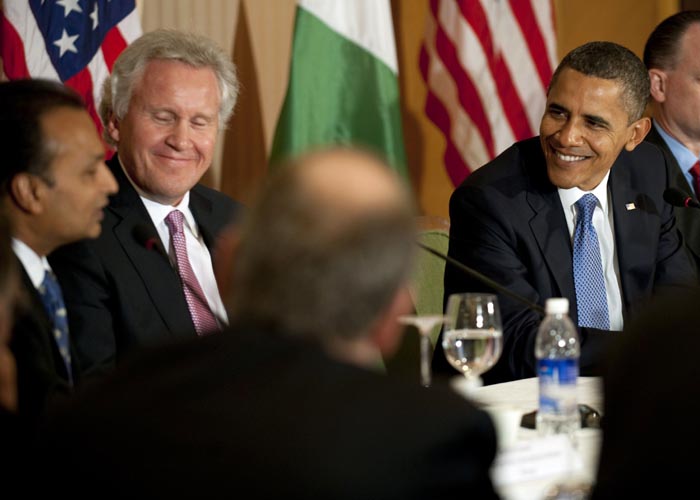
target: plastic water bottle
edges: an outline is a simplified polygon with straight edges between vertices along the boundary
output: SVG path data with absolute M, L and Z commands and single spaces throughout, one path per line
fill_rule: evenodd
M 580 428 L 580 418 L 578 410 L 576 390 L 579 368 L 580 344 L 577 330 L 568 316 L 569 304 L 567 298 L 551 298 L 546 301 L 545 308 L 546 315 L 539 328 L 536 340 L 535 349 L 539 382 L 539 405 L 536 421 L 537 430 L 541 435 L 566 434 L 573 438 L 574 432 Z

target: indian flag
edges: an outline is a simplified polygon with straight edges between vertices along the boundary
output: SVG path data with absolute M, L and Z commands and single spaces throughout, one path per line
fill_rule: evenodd
M 276 130 L 270 159 L 271 165 L 288 156 L 294 156 L 311 148 L 335 144 L 362 146 L 383 155 L 389 164 L 408 179 L 402 133 L 397 72 L 398 68 L 392 19 L 389 0 L 298 0 L 288 89 Z

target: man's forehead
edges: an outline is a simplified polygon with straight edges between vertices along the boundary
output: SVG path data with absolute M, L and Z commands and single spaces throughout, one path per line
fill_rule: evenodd
M 571 107 L 576 106 L 577 114 L 592 114 L 598 116 L 604 116 L 619 111 L 627 113 L 624 102 L 624 87 L 622 81 L 611 79 L 606 79 L 581 73 L 570 68 L 565 68 L 553 84 L 547 96 L 547 106 L 556 105 L 568 111 L 574 111 Z

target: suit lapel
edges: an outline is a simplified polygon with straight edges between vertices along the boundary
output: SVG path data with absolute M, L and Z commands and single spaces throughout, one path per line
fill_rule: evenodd
M 700 262 L 700 214 L 696 210 L 683 208 L 675 208 L 674 213 L 676 217 L 678 226 L 682 234 L 686 246 L 692 254 L 696 262 Z M 663 152 L 667 165 L 669 185 L 686 193 L 692 194 L 694 190 L 689 184 L 681 168 L 678 164 L 676 159 L 665 141 L 653 126 L 647 137 L 647 140 L 657 145 Z
M 28 334 L 35 331 L 39 337 L 33 340 L 41 346 L 36 355 L 40 352 L 45 353 L 45 362 L 47 368 L 67 382 L 68 376 L 66 366 L 55 342 L 52 334 L 53 328 L 52 322 L 45 309 L 40 295 L 20 261 L 17 258 L 17 264 L 21 270 L 24 299 L 23 306 L 26 310 L 25 321 L 35 322 L 35 327 L 20 328 L 22 334 Z M 77 364 L 77 354 L 71 341 L 69 345 L 73 364 L 73 375 L 74 381 L 78 381 L 79 371 Z
M 109 210 L 116 215 L 117 221 L 112 229 L 115 237 L 127 255 L 152 300 L 153 305 L 172 334 L 179 336 L 195 336 L 196 334 L 187 306 L 179 277 L 167 258 L 156 251 L 148 249 L 133 238 L 134 227 L 146 225 L 153 235 L 157 235 L 156 229 L 143 203 L 116 160 L 116 155 L 110 162 L 110 166 L 119 184 L 119 190 L 110 201 Z
M 615 247 L 617 255 L 623 300 L 628 310 L 630 298 L 638 296 L 639 285 L 634 281 L 634 275 L 638 274 L 646 276 L 653 271 L 649 267 L 649 263 L 655 262 L 656 245 L 649 245 L 649 235 L 658 234 L 658 229 L 648 215 L 655 214 L 657 210 L 653 202 L 641 191 L 637 189 L 633 174 L 633 166 L 630 160 L 630 153 L 623 149 L 611 170 L 609 184 L 614 221 L 614 229 L 616 242 L 624 242 L 624 244 L 616 243 Z M 653 168 L 652 166 L 639 164 L 635 168 Z
M 215 245 L 215 235 L 219 233 L 220 227 L 218 220 L 215 216 L 211 200 L 202 195 L 196 187 L 190 191 L 190 200 L 189 207 L 196 221 L 205 243 L 211 252 Z
M 545 161 L 540 149 L 540 153 L 531 157 L 539 159 L 527 168 L 538 173 L 529 177 L 534 180 L 526 195 L 526 199 L 535 214 L 530 223 L 530 227 L 545 263 L 555 282 L 561 296 L 570 298 L 570 308 L 572 319 L 576 322 L 576 313 L 575 290 L 573 280 L 572 257 L 572 248 L 567 226 L 557 189 L 549 181 L 546 176 Z

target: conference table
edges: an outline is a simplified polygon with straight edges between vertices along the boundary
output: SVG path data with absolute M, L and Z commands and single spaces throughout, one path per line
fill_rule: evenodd
M 547 493 L 554 485 L 566 480 L 592 485 L 595 478 L 603 432 L 596 428 L 584 428 L 577 431 L 574 444 L 562 435 L 543 439 L 535 430 L 519 426 L 522 415 L 536 410 L 538 403 L 538 378 L 532 378 L 475 388 L 468 387 L 462 378 L 454 378 L 451 385 L 456 391 L 475 402 L 490 413 L 495 424 L 499 440 L 499 450 L 492 471 L 492 479 L 499 494 L 506 500 L 536 500 L 545 498 Z M 602 385 L 599 377 L 579 377 L 577 387 L 578 402 L 586 404 L 601 414 L 603 409 Z

